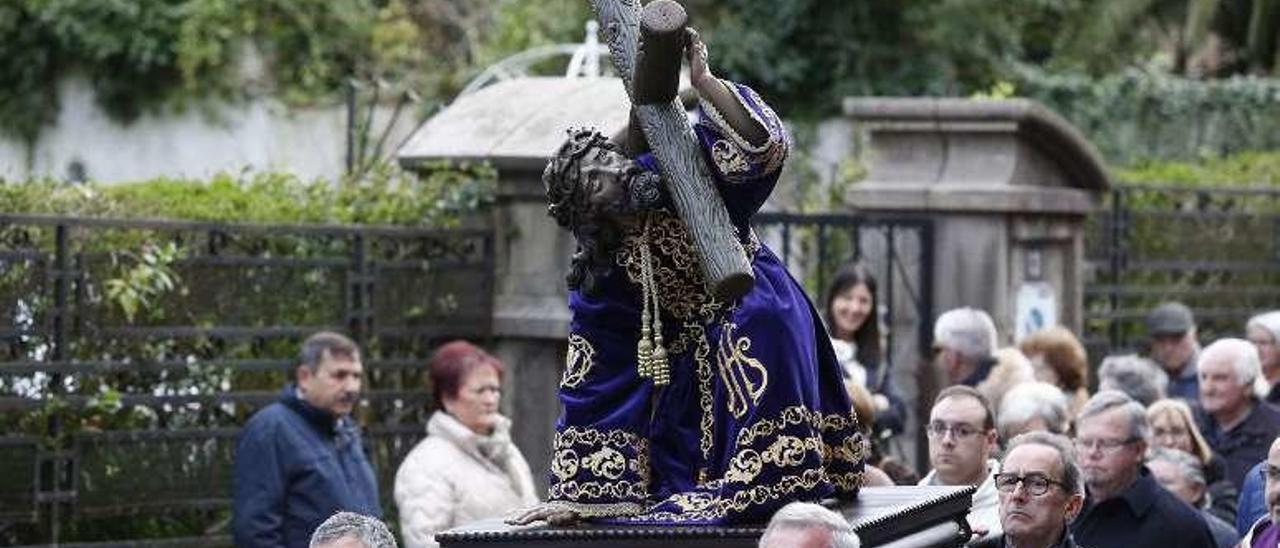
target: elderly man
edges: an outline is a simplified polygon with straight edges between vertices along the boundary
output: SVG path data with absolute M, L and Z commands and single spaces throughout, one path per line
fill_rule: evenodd
M 999 469 L 999 463 L 990 457 L 998 448 L 993 415 L 989 401 L 973 387 L 958 385 L 945 388 L 935 400 L 926 428 L 929 444 L 929 454 L 932 470 L 920 481 L 920 485 L 937 485 L 952 486 L 971 485 L 979 487 L 973 498 L 968 520 L 975 529 L 988 531 L 984 538 L 996 536 L 1001 532 L 998 511 L 998 503 L 993 476 Z
M 1253 393 L 1253 385 L 1260 373 L 1259 357 L 1255 347 L 1243 339 L 1220 339 L 1201 351 L 1197 365 L 1200 376 L 1200 407 L 1195 414 L 1199 429 L 1215 452 L 1222 456 L 1226 464 L 1226 477 L 1239 489 L 1249 468 L 1264 459 L 1270 443 L 1280 432 L 1280 411 L 1258 400 Z
M 1265 493 L 1266 514 L 1257 520 L 1249 529 L 1239 545 L 1243 548 L 1273 548 L 1280 544 L 1280 527 L 1275 525 L 1280 522 L 1280 438 L 1276 438 L 1270 446 L 1266 460 L 1261 464 L 1265 479 Z
M 1264 401 L 1273 405 L 1280 404 L 1280 311 L 1272 311 L 1251 317 L 1246 324 L 1246 337 L 1256 348 L 1260 357 L 1261 372 L 1269 387 L 1270 387 Z
M 1034 369 L 1029 361 L 1013 348 L 1007 354 L 1008 360 L 1001 360 L 997 355 L 997 333 L 994 323 L 989 315 L 981 310 L 966 307 L 948 311 L 939 316 L 934 327 L 935 364 L 946 377 L 947 385 L 960 384 L 977 388 L 995 407 L 1008 390 L 1019 383 L 1034 381 Z
M 1195 402 L 1199 395 L 1196 367 L 1196 357 L 1200 349 L 1197 339 L 1197 330 L 1192 313 L 1187 306 L 1179 302 L 1166 302 L 1153 309 L 1149 314 L 1146 321 L 1147 332 L 1151 346 L 1151 358 L 1164 369 L 1170 379 L 1168 391 L 1169 396 L 1184 399 L 1190 402 Z
M 860 548 L 861 541 L 850 525 L 841 515 L 818 504 L 801 502 L 793 502 L 779 509 L 770 520 L 758 544 L 759 548 Z
M 1086 484 L 1085 505 L 1071 527 L 1075 539 L 1083 546 L 1094 548 L 1148 547 L 1159 548 L 1178 546 L 1213 547 L 1213 539 L 1205 522 L 1195 510 L 1157 484 L 1143 464 L 1150 430 L 1144 408 L 1123 393 L 1115 391 L 1101 391 L 1087 402 L 1078 416 L 1075 446 Z
M 1012 440 L 1001 466 L 1003 471 L 994 477 L 999 496 L 1000 520 L 1004 531 L 1002 535 L 978 543 L 975 548 L 1078 548 L 1067 526 L 1080 510 L 1084 498 L 1080 470 L 1076 462 L 1070 439 L 1057 434 L 1037 431 L 1017 436 Z
M 1180 450 L 1165 448 L 1154 448 L 1147 460 L 1147 467 L 1160 485 L 1199 511 L 1209 527 L 1218 548 L 1229 548 L 1237 543 L 1238 536 L 1233 525 L 1208 511 L 1207 483 L 1200 461 L 1190 454 Z
M 965 307 L 947 311 L 937 318 L 934 328 L 934 346 L 936 353 L 936 362 L 947 378 L 948 384 L 959 384 L 975 386 L 987 379 L 996 363 L 993 354 L 997 347 L 995 324 L 986 312 L 973 308 Z
M 1045 431 L 1064 435 L 1069 430 L 1070 424 L 1067 396 L 1055 385 L 1043 382 L 1021 383 L 1009 391 L 1002 400 L 997 417 L 997 427 L 1001 439 L 1010 440 L 1023 433 L 1034 431 Z
M 397 548 L 397 544 L 388 527 L 381 521 L 372 517 L 350 512 L 339 512 L 326 520 L 320 525 L 312 536 L 309 547 L 314 548 Z
M 343 510 L 381 516 L 377 482 L 373 469 L 363 449 L 357 425 L 350 416 L 361 394 L 363 370 L 358 346 L 346 336 L 323 331 L 312 336 L 303 343 L 295 373 L 296 381 L 284 387 L 279 400 L 256 413 L 245 426 L 238 441 L 234 470 L 233 532 L 237 547 L 306 547 L 314 530 L 333 513 Z
M 1099 368 L 1099 390 L 1119 390 L 1145 406 L 1165 397 L 1169 381 L 1167 374 L 1152 361 L 1135 355 L 1121 355 L 1119 356 L 1109 356 L 1103 359 Z

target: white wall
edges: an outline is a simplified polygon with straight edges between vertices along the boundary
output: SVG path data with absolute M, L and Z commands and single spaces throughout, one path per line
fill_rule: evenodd
M 103 182 L 126 182 L 163 176 L 204 178 L 221 171 L 258 170 L 289 171 L 305 178 L 337 178 L 344 170 L 346 143 L 346 108 L 340 103 L 307 109 L 290 109 L 271 99 L 257 99 L 237 104 L 197 105 L 160 114 L 146 114 L 126 126 L 111 120 L 96 104 L 90 84 L 81 79 L 70 79 L 59 86 L 61 108 L 55 125 L 44 128 L 31 150 L 24 142 L 0 136 L 0 177 L 9 181 L 44 176 L 66 179 L 72 161 L 83 163 L 88 179 Z M 406 106 L 384 147 L 384 155 L 390 155 L 417 124 L 415 104 Z M 390 117 L 392 106 L 380 106 L 376 112 L 371 147 Z

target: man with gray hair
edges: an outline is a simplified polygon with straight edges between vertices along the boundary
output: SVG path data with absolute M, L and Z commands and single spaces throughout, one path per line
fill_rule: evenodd
M 1063 435 L 1069 430 L 1070 422 L 1067 397 L 1060 388 L 1052 384 L 1041 382 L 1022 383 L 1011 389 L 1002 399 L 997 416 L 997 428 L 1001 439 L 1008 441 L 1021 434 L 1033 431 L 1045 431 Z
M 1213 538 L 1205 522 L 1195 510 L 1158 485 L 1143 463 L 1150 431 L 1144 407 L 1123 393 L 1109 390 L 1099 392 L 1084 405 L 1077 419 L 1075 446 L 1086 486 L 1086 496 L 1083 508 L 1071 527 L 1075 539 L 1083 546 L 1095 548 L 1118 547 L 1147 547 L 1158 548 L 1178 546 L 1213 547 Z
M 1208 511 L 1207 483 L 1201 463 L 1197 458 L 1181 450 L 1161 447 L 1152 448 L 1146 466 L 1160 485 L 1189 504 L 1198 511 L 1205 520 L 1214 538 L 1217 548 L 1229 548 L 1237 543 L 1238 537 L 1234 527 Z
M 1245 474 L 1252 465 L 1265 459 L 1270 444 L 1280 433 L 1280 411 L 1258 400 L 1253 393 L 1253 384 L 1260 374 L 1260 365 L 1257 350 L 1250 342 L 1240 339 L 1228 338 L 1215 341 L 1200 353 L 1197 367 L 1199 372 L 1200 406 L 1194 412 L 1197 425 L 1211 448 L 1223 458 L 1226 464 L 1226 477 L 1238 490 L 1242 487 Z
M 1160 367 L 1150 360 L 1131 354 L 1130 355 L 1108 356 L 1103 359 L 1099 368 L 1099 390 L 1117 390 L 1123 392 L 1146 407 L 1158 400 L 1164 398 L 1169 381 L 1168 376 Z
M 965 307 L 948 311 L 940 315 L 934 325 L 934 348 L 937 354 L 937 363 L 947 377 L 948 385 L 961 384 L 975 387 L 987 378 L 996 363 L 992 356 L 997 347 L 997 335 L 994 323 L 986 311 Z
M 1080 470 L 1075 459 L 1071 441 L 1064 436 L 1042 431 L 1021 434 L 1010 441 L 1009 448 L 1001 465 L 1003 471 L 994 477 L 999 496 L 1000 519 L 1003 531 L 1000 536 L 980 542 L 974 548 L 1079 548 L 1067 526 L 1080 510 L 1084 498 Z
M 339 512 L 326 520 L 319 526 L 311 537 L 309 548 L 397 548 L 397 544 L 388 527 L 379 519 L 351 512 Z
M 839 514 L 818 504 L 803 502 L 792 502 L 778 510 L 771 519 L 758 544 L 759 548 L 859 548 L 861 543 L 859 538 L 845 518 Z

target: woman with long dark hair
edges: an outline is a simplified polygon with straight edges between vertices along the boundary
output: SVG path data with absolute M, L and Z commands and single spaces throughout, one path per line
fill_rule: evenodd
M 907 408 L 894 386 L 884 354 L 878 315 L 877 283 L 869 268 L 861 263 L 847 263 L 836 273 L 825 294 L 824 318 L 832 343 L 847 379 L 866 387 L 873 397 L 876 415 L 874 428 L 877 438 L 902 432 Z

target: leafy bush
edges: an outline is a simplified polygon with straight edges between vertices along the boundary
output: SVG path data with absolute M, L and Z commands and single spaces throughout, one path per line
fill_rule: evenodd
M 1280 183 L 1280 151 L 1266 152 L 1247 152 L 1219 158 L 1208 158 L 1198 162 L 1144 160 L 1116 171 L 1117 179 L 1129 183 L 1173 183 L 1185 185 L 1210 186 L 1228 185 L 1235 186 L 1245 185 L 1260 186 Z
M 1280 96 L 1280 79 L 1243 77 L 1206 81 L 1164 75 L 1146 71 L 1132 70 L 1098 79 L 1078 75 L 1050 74 L 1037 69 L 1024 67 L 1013 76 L 1018 95 L 1038 100 L 1070 121 L 1086 135 L 1112 164 L 1129 164 L 1145 158 L 1191 160 L 1236 154 L 1247 151 L 1280 148 Z
M 343 223 L 421 226 L 455 226 L 459 220 L 459 214 L 483 206 L 491 200 L 496 173 L 488 165 L 429 166 L 426 178 L 419 178 L 386 164 L 376 167 L 360 178 L 346 178 L 336 183 L 321 180 L 305 181 L 292 174 L 272 172 L 221 173 L 206 181 L 189 179 L 163 178 L 133 183 L 71 185 L 50 180 L 7 182 L 0 178 L 0 212 L 124 218 L 166 218 L 207 221 L 292 223 Z

